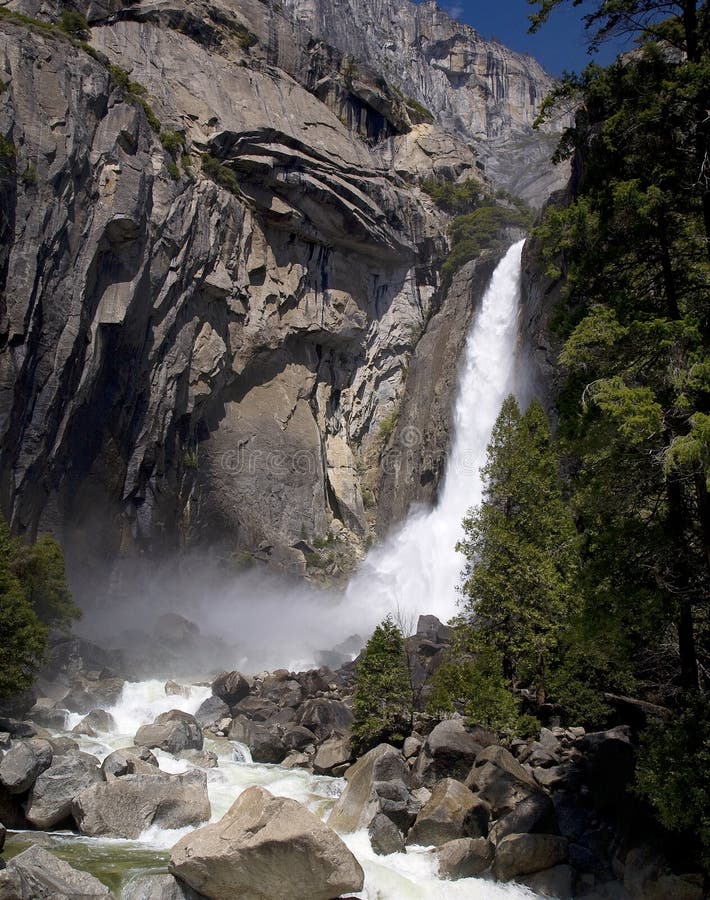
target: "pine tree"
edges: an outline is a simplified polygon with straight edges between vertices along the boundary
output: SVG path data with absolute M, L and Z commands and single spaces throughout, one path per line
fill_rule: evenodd
M 578 542 L 575 527 L 562 495 L 557 460 L 547 419 L 539 402 L 533 402 L 522 417 L 514 396 L 506 398 L 492 434 L 483 474 L 485 482 L 483 502 L 464 519 L 465 539 L 459 546 L 467 560 L 462 591 L 468 616 L 481 636 L 482 644 L 502 655 L 504 674 L 510 680 L 534 680 L 539 702 L 545 700 L 547 667 L 564 627 L 576 607 L 575 579 Z
M 0 516 L 0 698 L 4 698 L 27 689 L 31 684 L 46 648 L 47 634 L 46 628 L 42 625 L 27 599 L 23 586 L 13 570 L 14 544 L 6 524 Z
M 401 741 L 411 728 L 413 708 L 406 658 L 406 649 L 404 637 L 391 616 L 387 616 L 375 630 L 365 647 L 359 662 L 353 706 L 353 745 L 356 753 L 362 753 L 380 742 Z

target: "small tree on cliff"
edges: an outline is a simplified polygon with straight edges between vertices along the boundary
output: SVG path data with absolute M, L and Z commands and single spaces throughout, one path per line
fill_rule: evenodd
M 353 706 L 353 746 L 356 753 L 361 754 L 381 741 L 400 741 L 411 728 L 412 708 L 411 690 L 407 667 L 405 642 L 402 633 L 393 620 L 392 616 L 387 616 L 376 629 L 364 648 L 359 664 Z
M 465 538 L 458 547 L 466 555 L 463 590 L 465 609 L 478 634 L 480 644 L 500 656 L 506 679 L 534 681 L 539 702 L 544 702 L 546 690 L 546 670 L 566 622 L 576 606 L 575 582 L 578 545 L 576 530 L 562 495 L 555 451 L 547 418 L 539 402 L 533 402 L 522 417 L 515 397 L 509 396 L 504 402 L 492 434 L 484 475 L 485 487 L 482 505 L 471 510 L 464 522 Z

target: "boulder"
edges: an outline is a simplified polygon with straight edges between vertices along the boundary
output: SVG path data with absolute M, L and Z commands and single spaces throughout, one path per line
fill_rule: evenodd
M 9 861 L 6 868 L 0 872 L 0 900 L 79 900 L 96 900 L 113 897 L 109 888 L 96 878 L 88 873 L 76 869 L 38 845 L 34 845 Z
M 286 896 L 291 900 L 330 900 L 347 892 L 361 891 L 364 881 L 363 871 L 355 858 L 335 832 L 295 800 L 274 797 L 261 787 L 251 787 L 241 794 L 220 822 L 201 828 L 182 839 L 172 850 L 169 868 L 171 873 L 211 900 L 231 900 L 240 895 L 255 900 L 269 900 Z
M 72 802 L 84 789 L 103 781 L 103 774 L 99 767 L 99 760 L 89 754 L 81 752 L 54 758 L 51 765 L 37 779 L 30 792 L 26 806 L 27 819 L 38 829 L 47 830 L 69 818 L 71 814 Z
M 232 712 L 234 716 L 243 716 L 251 720 L 259 722 L 265 722 L 270 719 L 279 712 L 279 707 L 271 701 L 262 697 L 251 695 L 232 707 Z
M 155 749 L 159 749 L 174 754 L 189 749 L 196 749 L 201 750 L 203 746 L 203 737 L 202 730 L 193 716 L 178 710 L 172 710 L 158 716 L 152 725 L 141 726 L 135 736 L 134 741 L 135 745 Z
M 299 768 L 310 768 L 310 759 L 306 754 L 295 751 L 291 751 L 284 760 L 279 764 L 284 768 L 288 769 Z
M 180 752 L 176 758 L 187 761 L 192 765 L 204 769 L 218 768 L 219 764 L 218 756 L 215 752 L 207 750 L 197 750 L 191 749 Z
M 315 757 L 313 761 L 313 769 L 316 774 L 331 774 L 333 770 L 350 762 L 352 758 L 352 750 L 349 738 L 336 736 L 328 739 L 319 746 Z
M 574 889 L 575 877 L 574 869 L 569 865 L 564 864 L 516 879 L 517 883 L 524 885 L 534 891 L 537 896 L 553 898 L 555 900 L 571 900 L 575 895 Z M 675 895 L 668 894 L 662 896 L 670 898 Z
M 379 855 L 386 855 L 405 851 L 405 842 L 404 835 L 391 819 L 382 813 L 378 813 L 373 819 L 368 828 L 371 845 L 375 853 Z
M 231 717 L 231 712 L 229 706 L 222 700 L 218 697 L 212 696 L 203 701 L 195 714 L 195 719 L 202 728 L 206 728 L 215 725 L 223 719 Z
M 202 900 L 201 896 L 170 874 L 160 874 L 156 875 L 140 876 L 133 879 L 122 889 L 121 900 Z
M 207 792 L 207 778 L 204 772 L 193 768 L 185 774 L 127 775 L 94 785 L 80 792 L 72 804 L 72 814 L 78 828 L 82 833 L 92 836 L 100 835 L 135 839 L 152 824 L 168 830 L 197 825 L 209 819 L 211 810 Z
M 184 685 L 172 680 L 170 680 L 165 683 L 164 689 L 166 696 L 181 696 L 187 698 L 191 697 L 191 687 L 187 685 Z
M 494 844 L 498 844 L 508 834 L 537 832 L 548 833 L 557 833 L 558 829 L 554 804 L 547 794 L 539 792 L 529 796 L 520 802 L 511 812 L 497 820 L 490 830 L 489 837 Z
M 417 756 L 423 745 L 423 740 L 415 735 L 411 735 L 404 739 L 403 749 L 403 753 L 406 759 L 410 759 Z
M 115 721 L 112 715 L 105 710 L 96 708 L 90 711 L 81 722 L 72 729 L 72 733 L 79 735 L 84 735 L 94 737 L 99 733 L 107 733 L 115 730 Z
M 105 758 L 101 765 L 101 769 L 106 779 L 121 777 L 132 774 L 154 775 L 160 773 L 157 760 L 150 750 L 144 747 L 133 747 L 114 751 Z
M 36 738 L 19 741 L 5 754 L 0 762 L 0 782 L 10 794 L 21 794 L 29 790 L 36 780 L 38 776 L 50 766 L 53 758 L 53 749 L 49 742 Z
M 420 811 L 407 837 L 407 844 L 415 844 L 427 846 L 439 846 L 449 841 L 464 837 L 484 837 L 488 832 L 489 811 L 487 805 L 476 796 L 458 780 L 447 778 L 436 784 L 429 800 Z
M 342 736 L 350 733 L 353 719 L 352 711 L 342 701 L 324 698 L 316 698 L 305 702 L 299 709 L 298 723 L 315 733 L 320 740 L 324 740 L 336 734 Z
M 4 786 L 0 783 L 0 821 L 8 828 L 18 830 L 22 830 L 31 828 L 31 824 L 27 821 L 22 803 L 22 795 L 11 795 Z
M 511 834 L 503 838 L 497 846 L 493 866 L 493 873 L 499 881 L 508 881 L 554 867 L 566 861 L 568 845 L 566 839 L 556 835 L 538 834 Z
M 576 746 L 582 751 L 585 771 L 585 779 L 590 789 L 594 805 L 602 811 L 612 813 L 625 807 L 627 803 L 626 791 L 633 777 L 635 766 L 635 750 L 631 741 L 630 730 L 627 726 L 618 726 L 607 731 L 587 734 L 577 741 Z
M 250 685 L 246 678 L 240 673 L 236 671 L 222 673 L 216 677 L 211 686 L 213 695 L 217 697 L 230 707 L 235 705 L 245 698 L 246 698 L 250 691 Z
M 315 746 L 318 742 L 314 733 L 305 727 L 297 725 L 287 727 L 284 732 L 283 737 L 283 742 L 286 747 L 291 750 L 303 750 L 310 745 Z
M 481 798 L 489 804 L 494 818 L 499 818 L 508 814 L 521 802 L 541 790 L 533 778 L 507 750 L 498 746 L 489 746 L 479 754 L 475 764 L 465 781 L 466 786 L 478 792 Z
M 485 730 L 477 727 L 471 728 L 467 727 L 462 719 L 450 719 L 440 723 L 435 727 L 427 738 L 417 760 L 414 770 L 415 778 L 424 785 L 431 786 L 444 777 L 452 777 L 463 781 L 479 753 L 487 746 L 495 742 L 496 738 Z
M 488 869 L 492 863 L 494 854 L 492 845 L 485 837 L 477 838 L 460 838 L 446 842 L 437 847 L 436 856 L 439 866 L 439 877 L 453 880 L 477 876 Z
M 623 871 L 623 884 L 631 900 L 684 900 L 701 900 L 704 896 L 702 885 L 690 880 L 686 880 L 671 872 L 663 856 L 647 847 L 638 847 L 629 851 L 625 857 Z
M 251 752 L 253 761 L 257 762 L 278 764 L 286 757 L 288 750 L 283 741 L 277 726 L 268 726 L 261 723 L 252 722 L 242 716 L 234 719 L 229 731 L 229 739 L 245 744 Z
M 54 757 L 72 754 L 73 753 L 79 752 L 80 748 L 78 742 L 65 736 L 54 737 L 54 736 L 49 738 L 49 742 L 52 747 Z
M 261 687 L 261 696 L 280 706 L 293 707 L 299 706 L 303 699 L 303 690 L 299 682 L 292 678 L 288 672 L 283 670 L 268 675 L 264 680 Z
M 328 669 L 322 668 L 294 674 L 294 678 L 300 685 L 306 697 L 312 697 L 318 693 L 328 691 L 330 686 L 330 677 L 334 674 Z
M 401 753 L 395 748 L 387 744 L 381 744 L 369 751 L 345 772 L 346 787 L 334 806 L 327 823 L 339 832 L 344 833 L 356 831 L 362 828 L 367 828 L 377 813 L 382 811 L 379 795 L 375 788 L 376 782 L 401 781 L 406 785 L 410 778 L 409 768 Z
M 394 822 L 400 830 L 406 833 L 414 822 L 422 806 L 421 802 L 417 800 L 402 779 L 386 781 L 374 781 L 373 788 L 378 799 L 380 811 Z

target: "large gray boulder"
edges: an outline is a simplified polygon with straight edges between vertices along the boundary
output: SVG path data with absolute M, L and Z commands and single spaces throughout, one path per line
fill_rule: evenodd
M 184 774 L 127 775 L 94 785 L 79 793 L 72 805 L 72 814 L 78 828 L 82 833 L 93 836 L 101 835 L 134 839 L 153 824 L 168 830 L 197 825 L 209 819 L 211 810 L 207 790 L 207 775 L 196 768 Z
M 33 738 L 23 741 L 18 741 L 4 756 L 0 762 L 0 782 L 10 794 L 20 794 L 30 789 L 39 775 L 51 765 L 54 750 L 49 742 L 38 738 Z
M 368 827 L 376 815 L 383 810 L 377 788 L 380 782 L 401 782 L 407 784 L 410 776 L 409 768 L 400 751 L 388 744 L 381 744 L 369 751 L 345 772 L 346 787 L 334 806 L 328 820 L 328 824 L 339 832 L 346 833 Z
M 463 719 L 451 719 L 439 723 L 428 736 L 418 757 L 414 770 L 415 778 L 424 785 L 431 786 L 444 777 L 452 777 L 463 781 L 470 770 L 479 753 L 486 747 L 495 742 L 495 736 L 478 727 L 471 728 L 466 726 Z
M 156 875 L 140 876 L 131 880 L 122 890 L 121 900 L 202 900 L 202 896 L 193 891 L 190 887 L 169 874 L 160 874 Z
M 561 836 L 542 834 L 512 834 L 503 838 L 496 848 L 493 872 L 498 880 L 509 881 L 521 876 L 527 875 L 549 869 L 567 861 L 568 841 Z
M 419 813 L 407 837 L 407 843 L 428 846 L 439 846 L 451 840 L 466 837 L 483 837 L 487 835 L 489 816 L 489 810 L 486 804 L 478 798 L 460 782 L 454 779 L 444 779 L 435 785 L 431 796 Z
M 172 851 L 169 868 L 171 873 L 211 900 L 230 900 L 242 896 L 251 900 L 272 900 L 286 896 L 291 900 L 330 900 L 348 892 L 361 891 L 364 881 L 364 874 L 358 862 L 335 832 L 295 800 L 274 797 L 261 787 L 253 787 L 246 790 L 218 823 L 201 828 L 179 841 Z
M 172 710 L 158 716 L 153 724 L 141 726 L 135 736 L 134 741 L 136 746 L 162 750 L 174 754 L 189 749 L 196 749 L 201 750 L 203 746 L 203 733 L 194 716 L 178 710 Z
M 93 737 L 100 733 L 107 733 L 115 730 L 115 721 L 112 715 L 105 710 L 98 708 L 92 710 L 72 729 L 72 733 L 79 735 L 85 735 Z
M 325 698 L 316 698 L 305 702 L 299 709 L 298 723 L 315 733 L 320 740 L 324 740 L 334 735 L 349 735 L 352 726 L 353 714 L 349 707 L 342 701 Z
M 325 741 L 319 746 L 313 762 L 314 772 L 318 774 L 331 774 L 335 768 L 341 771 L 352 758 L 352 751 L 350 739 L 346 737 L 335 736 Z
M 508 834 L 537 832 L 548 833 L 557 833 L 557 821 L 553 802 L 547 794 L 537 792 L 524 799 L 509 813 L 496 821 L 490 831 L 489 837 L 494 844 L 499 843 Z
M 572 900 L 576 896 L 574 887 L 575 883 L 575 871 L 570 865 L 563 864 L 526 876 L 519 876 L 515 879 L 518 883 L 530 888 L 537 895 L 543 897 L 554 898 L 554 900 Z M 691 896 L 682 899 L 681 896 L 670 893 L 659 895 L 659 899 L 667 900 L 671 897 L 675 900 L 693 900 Z M 702 893 L 698 893 L 694 899 L 700 900 Z M 646 894 L 643 900 L 650 900 Z
M 490 805 L 494 819 L 509 814 L 520 802 L 542 791 L 534 779 L 515 759 L 510 752 L 499 746 L 491 746 L 479 753 L 475 764 L 465 781 L 466 786 L 477 792 L 481 798 Z
M 212 683 L 212 693 L 230 707 L 234 706 L 247 697 L 250 691 L 250 685 L 246 678 L 240 673 L 236 671 L 224 672 L 217 676 Z
M 257 722 L 253 722 L 243 717 L 237 717 L 233 721 L 228 734 L 229 739 L 245 744 L 251 752 L 253 761 L 257 762 L 278 764 L 287 756 L 288 750 L 282 738 L 279 727 L 275 725 L 267 725 Z
M 96 878 L 88 873 L 76 869 L 64 861 L 59 859 L 41 847 L 34 845 L 9 861 L 6 868 L 0 871 L 0 900 L 97 900 L 114 897 L 109 888 Z
M 404 835 L 393 821 L 382 813 L 378 813 L 367 828 L 372 848 L 377 855 L 386 855 L 405 851 L 405 842 Z
M 69 818 L 71 814 L 72 802 L 86 787 L 103 782 L 103 774 L 100 769 L 98 759 L 90 754 L 80 752 L 65 756 L 55 757 L 50 767 L 39 776 L 32 788 L 27 801 L 26 812 L 27 819 L 38 829 L 47 830 Z
M 133 774 L 154 775 L 160 773 L 157 760 L 150 750 L 144 747 L 133 747 L 115 750 L 105 758 L 101 765 L 101 769 L 106 779 Z
M 492 863 L 494 854 L 492 844 L 485 838 L 461 838 L 449 841 L 439 846 L 436 851 L 436 856 L 439 867 L 439 877 L 452 880 L 477 876 L 487 870 Z
M 221 699 L 216 696 L 212 696 L 204 700 L 198 709 L 195 714 L 195 719 L 202 728 L 207 728 L 214 725 L 223 719 L 231 717 L 230 707 Z

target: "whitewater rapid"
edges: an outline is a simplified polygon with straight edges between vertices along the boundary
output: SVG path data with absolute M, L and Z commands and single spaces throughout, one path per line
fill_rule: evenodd
M 369 900 L 527 900 L 538 895 L 519 885 L 499 885 L 482 878 L 467 878 L 454 882 L 438 879 L 436 858 L 429 848 L 409 847 L 406 852 L 380 857 L 373 852 L 366 829 L 341 836 L 366 872 L 363 892 L 351 896 Z M 326 821 L 332 807 L 345 786 L 344 779 L 313 775 L 301 769 L 286 769 L 280 766 L 253 763 L 247 748 L 235 742 L 205 738 L 205 749 L 215 751 L 220 762 L 217 768 L 207 769 L 208 789 L 212 813 L 210 822 L 218 821 L 242 792 L 252 785 L 262 786 L 275 795 L 296 800 Z M 162 680 L 125 683 L 120 700 L 108 708 L 116 723 L 115 731 L 93 737 L 69 735 L 79 742 L 81 749 L 103 759 L 113 750 L 132 745 L 134 735 L 140 726 L 152 722 L 157 715 L 170 709 L 179 709 L 193 714 L 212 692 L 207 685 L 190 686 L 190 696 L 166 696 Z M 112 850 L 128 860 L 135 854 L 135 864 L 130 867 L 131 874 L 160 869 L 166 851 L 193 828 L 170 830 L 151 827 L 135 841 L 111 838 L 86 838 L 66 833 L 57 839 L 58 852 L 62 842 L 80 844 L 82 854 Z M 173 774 L 188 771 L 192 765 L 156 749 L 155 754 L 162 770 Z M 66 724 L 67 730 L 82 719 L 82 715 L 69 714 Z M 155 851 L 156 859 L 146 861 L 146 851 Z M 289 900 L 285 896 L 274 900 Z
M 495 270 L 467 338 L 454 407 L 452 444 L 447 460 L 444 479 L 437 501 L 433 509 L 414 511 L 396 533 L 372 550 L 347 589 L 346 604 L 368 610 L 370 617 L 379 622 L 387 613 L 398 612 L 409 618 L 432 613 L 445 622 L 457 612 L 458 587 L 464 562 L 455 545 L 463 536 L 462 521 L 468 510 L 481 502 L 483 487 L 480 470 L 485 463 L 487 446 L 503 401 L 515 389 L 515 368 L 523 240 L 510 247 Z

